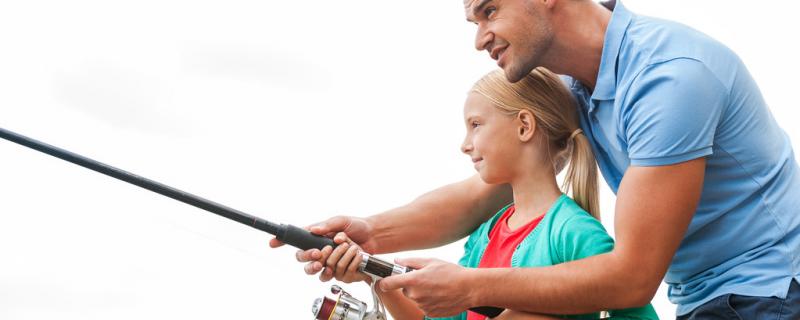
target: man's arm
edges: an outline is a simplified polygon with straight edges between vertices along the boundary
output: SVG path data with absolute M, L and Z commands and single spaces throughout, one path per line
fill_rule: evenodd
M 652 299 L 681 241 L 699 202 L 703 183 L 705 159 L 700 158 L 678 164 L 658 167 L 630 167 L 625 174 L 618 191 L 615 222 L 617 242 L 613 251 L 584 259 L 542 268 L 504 269 L 459 269 L 454 266 L 432 265 L 444 262 L 434 262 L 430 265 L 419 265 L 420 270 L 383 279 L 380 284 L 383 289 L 404 288 L 406 294 L 415 301 L 426 314 L 434 317 L 452 315 L 470 307 L 488 305 L 529 312 L 556 314 L 578 314 L 611 309 L 620 309 L 643 306 Z M 463 298 L 464 292 L 469 292 L 469 297 Z
M 476 174 L 468 179 L 436 189 L 419 197 L 407 205 L 367 218 L 373 229 L 373 239 L 377 245 L 375 253 L 387 253 L 436 247 L 447 244 L 467 236 L 482 223 L 494 215 L 498 210 L 512 201 L 512 192 L 508 185 L 488 185 Z
M 367 252 L 374 254 L 435 247 L 452 242 L 464 237 L 504 206 L 512 201 L 512 193 L 509 185 L 490 185 L 483 182 L 477 174 L 468 179 L 433 190 L 419 197 L 407 205 L 365 218 L 338 216 L 306 228 L 315 233 L 332 237 L 339 232 L 343 232 Z M 322 251 L 315 249 L 304 251 L 298 251 L 296 257 L 299 262 L 309 262 L 305 267 L 306 274 L 315 274 L 320 271 L 332 250 L 328 248 Z M 323 281 L 331 280 L 332 275 L 331 271 L 321 275 Z M 283 244 L 273 238 L 270 242 L 270 247 L 278 247 Z M 335 243 L 344 242 L 344 237 L 335 237 Z

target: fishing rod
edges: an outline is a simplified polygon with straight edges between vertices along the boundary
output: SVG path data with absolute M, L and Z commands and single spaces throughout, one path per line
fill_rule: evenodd
M 330 238 L 314 234 L 304 229 L 288 224 L 277 224 L 175 188 L 74 153 L 16 133 L 0 127 L 0 137 L 7 140 L 100 173 L 129 183 L 232 220 L 273 235 L 282 242 L 303 250 L 316 249 L 322 250 L 325 246 L 337 247 L 336 243 Z M 409 272 L 415 269 L 385 261 L 361 251 L 362 260 L 358 270 L 377 280 L 393 275 Z M 499 315 L 504 309 L 492 307 L 477 307 L 469 310 L 491 317 Z

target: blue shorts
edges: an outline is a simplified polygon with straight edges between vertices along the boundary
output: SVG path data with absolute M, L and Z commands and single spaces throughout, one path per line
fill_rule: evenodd
M 718 297 L 698 307 L 688 314 L 676 318 L 679 320 L 709 320 L 716 319 L 733 320 L 737 319 L 744 320 L 756 319 L 761 320 L 795 320 L 800 319 L 800 285 L 797 281 L 792 280 L 786 299 L 782 299 L 774 297 L 755 297 L 729 294 Z

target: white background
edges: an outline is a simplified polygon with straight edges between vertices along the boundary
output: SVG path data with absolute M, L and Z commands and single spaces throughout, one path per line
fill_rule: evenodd
M 424 192 L 474 173 L 468 158 L 458 152 L 463 132 L 461 110 L 465 92 L 481 75 L 495 67 L 485 52 L 473 51 L 474 26 L 464 21 L 461 1 L 148 1 L 0 1 L 0 127 L 16 131 L 265 218 L 301 226 L 337 214 L 370 215 L 405 203 Z M 8 142 L 0 141 L 0 319 L 310 319 L 311 301 L 327 292 L 328 285 L 304 274 L 289 248 L 270 250 L 264 233 Z M 774 115 L 797 145 L 800 138 L 795 86 L 800 69 L 796 44 L 800 25 L 796 15 L 800 6 L 793 1 L 628 1 L 627 6 L 636 12 L 684 22 L 726 43 L 742 57 L 761 87 Z M 455 262 L 461 253 L 461 242 L 435 250 L 400 254 L 404 256 L 434 256 Z M 604 188 L 602 202 L 606 227 L 613 233 L 613 195 Z M 663 287 L 653 302 L 663 319 L 675 317 Z M 345 286 L 362 299 L 370 299 L 365 285 Z

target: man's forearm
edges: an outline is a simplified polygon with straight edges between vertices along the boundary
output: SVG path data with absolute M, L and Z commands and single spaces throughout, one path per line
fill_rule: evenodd
M 679 164 L 657 167 L 632 167 L 627 170 L 618 190 L 615 220 L 616 244 L 611 252 L 546 267 L 469 269 L 431 259 L 403 259 L 407 266 L 416 267 L 417 271 L 384 279 L 380 286 L 385 290 L 401 288 L 429 316 L 448 316 L 475 306 L 493 306 L 534 313 L 557 314 L 580 314 L 611 309 L 622 309 L 644 306 L 652 299 L 680 244 L 697 206 L 703 185 L 704 159 L 700 158 Z M 573 237 L 567 241 L 584 241 Z
M 373 239 L 377 245 L 376 253 L 386 253 L 435 247 L 453 242 L 467 235 L 504 205 L 512 201 L 510 186 L 486 185 L 477 175 L 466 180 L 439 188 L 423 195 L 406 205 L 366 218 L 372 229 Z
M 474 304 L 496 306 L 521 311 L 554 314 L 581 314 L 605 310 L 638 307 L 647 304 L 655 293 L 659 282 L 654 283 L 650 277 L 640 276 L 638 270 L 633 270 L 612 253 L 608 253 L 553 266 L 532 268 L 513 268 L 471 269 L 469 278 L 474 282 L 469 284 L 472 290 Z
M 699 202 L 704 177 L 705 159 L 701 158 L 678 164 L 659 167 L 631 167 L 627 170 L 618 190 L 615 221 L 617 242 L 612 252 L 548 267 L 516 269 L 487 269 L 470 271 L 475 282 L 475 305 L 489 305 L 531 312 L 563 314 L 577 314 L 601 310 L 630 308 L 646 305 L 654 295 L 680 243 Z

